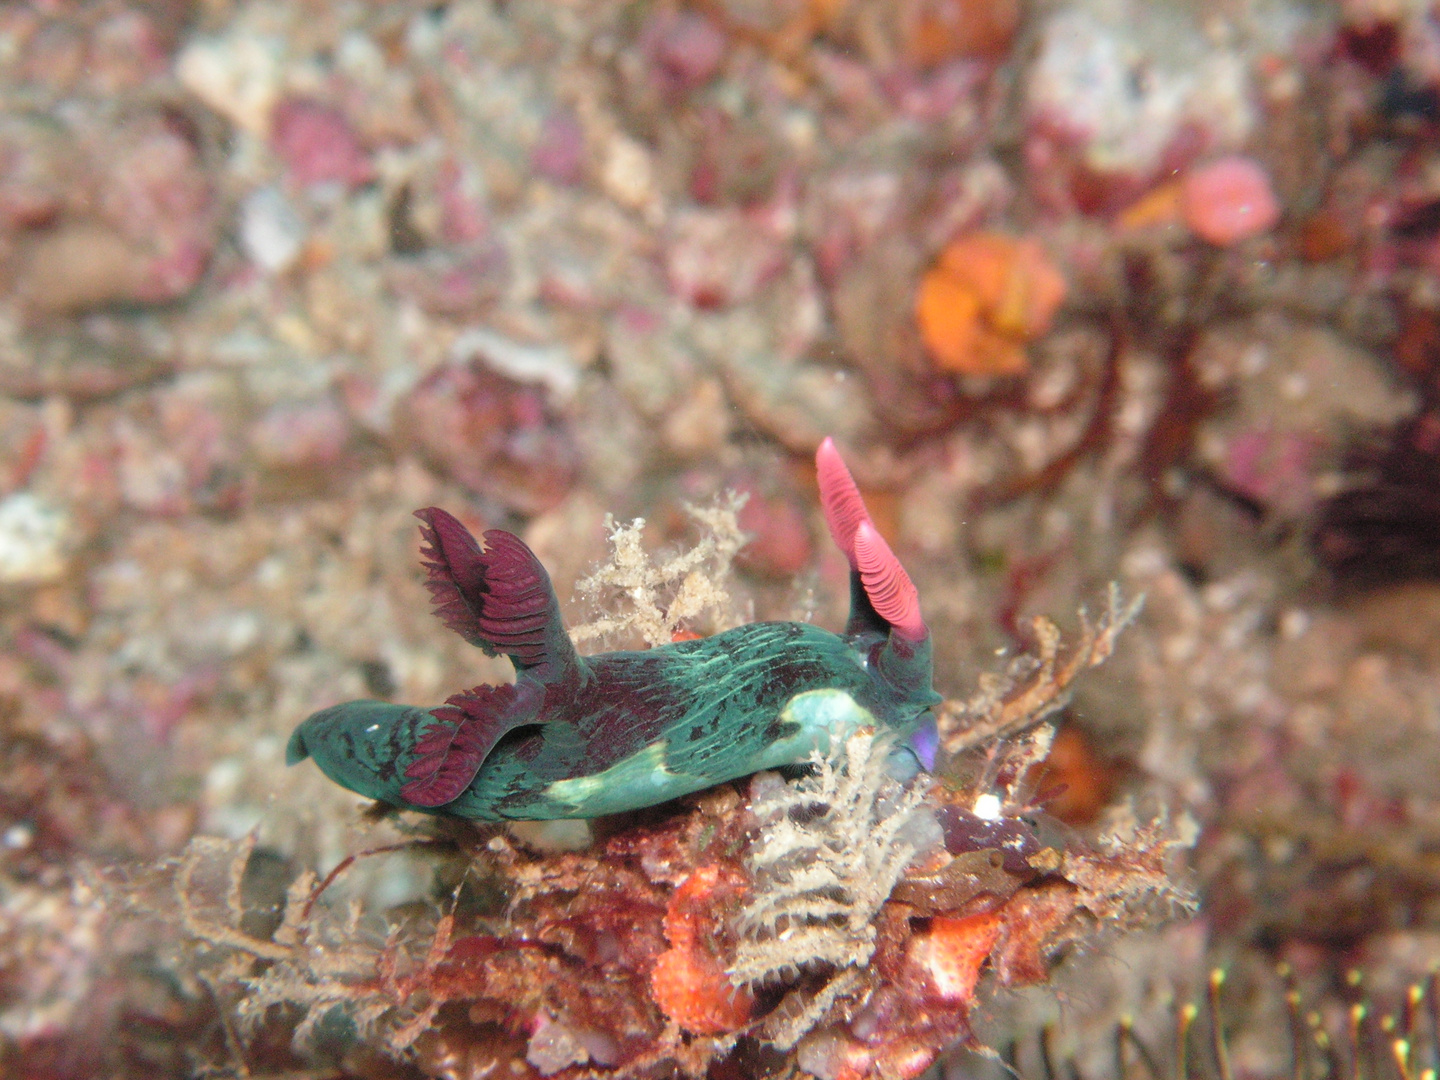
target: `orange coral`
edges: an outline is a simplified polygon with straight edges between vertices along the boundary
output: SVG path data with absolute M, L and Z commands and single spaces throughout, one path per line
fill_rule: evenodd
M 750 1019 L 753 1002 L 748 992 L 732 985 L 717 960 L 697 947 L 672 948 L 659 958 L 652 974 L 652 997 L 667 1017 L 687 1031 L 704 1035 L 716 1035 L 735 1030 Z
M 723 912 L 747 891 L 746 881 L 736 869 L 718 864 L 700 866 L 677 887 L 671 897 L 665 919 L 665 931 L 671 947 L 659 957 L 651 974 L 652 999 L 667 1017 L 689 1032 L 705 1035 L 723 1034 L 737 1029 L 750 1019 L 754 1002 L 749 992 L 732 984 L 717 953 L 717 935 L 723 923 Z
M 958 238 L 947 246 L 922 280 L 915 311 L 924 343 L 939 366 L 946 370 L 971 375 L 1006 375 L 1022 373 L 1028 367 L 1024 344 L 1045 333 L 1066 293 L 1066 283 L 1037 242 L 989 232 L 977 232 Z

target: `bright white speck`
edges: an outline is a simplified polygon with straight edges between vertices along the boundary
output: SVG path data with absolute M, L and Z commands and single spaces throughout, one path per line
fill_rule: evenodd
M 252 261 L 263 270 L 272 274 L 281 273 L 294 263 L 303 248 L 306 238 L 305 225 L 278 187 L 262 187 L 250 193 L 241 205 L 239 227 L 241 246 Z
M 18 823 L 9 827 L 0 838 L 0 843 L 7 849 L 16 850 L 28 847 L 34 839 L 34 827 L 26 823 Z
M 373 724 L 366 728 L 366 733 L 372 733 L 379 730 L 380 726 L 377 722 L 377 724 Z
M 70 520 L 64 512 L 48 505 L 27 492 L 17 492 L 0 501 L 0 582 L 23 584 L 44 583 L 60 577 L 67 567 L 64 552 L 70 533 Z
M 973 808 L 973 813 L 981 819 L 991 821 L 1000 819 L 1001 813 L 1001 802 L 998 796 L 992 793 L 983 793 L 976 798 Z

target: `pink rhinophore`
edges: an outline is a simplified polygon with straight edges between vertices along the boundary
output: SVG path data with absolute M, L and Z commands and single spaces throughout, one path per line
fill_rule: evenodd
M 918 642 L 924 640 L 928 632 L 920 612 L 918 591 L 888 544 L 867 519 L 860 523 L 854 535 L 854 553 L 865 591 L 876 612 L 890 624 L 895 633 L 908 640 Z
M 832 438 L 827 436 L 820 445 L 816 453 L 817 474 L 821 501 L 831 535 L 849 562 L 852 569 L 858 569 L 855 552 L 855 534 L 861 523 L 870 523 L 870 518 L 859 491 Z

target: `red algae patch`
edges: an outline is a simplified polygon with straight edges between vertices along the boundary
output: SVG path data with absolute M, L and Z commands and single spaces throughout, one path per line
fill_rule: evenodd
M 1269 176 L 1257 163 L 1247 157 L 1229 156 L 1191 170 L 1182 181 L 1181 212 L 1186 223 L 1197 236 L 1216 246 L 1230 246 L 1268 231 L 1279 220 L 1280 208 L 1272 189 Z

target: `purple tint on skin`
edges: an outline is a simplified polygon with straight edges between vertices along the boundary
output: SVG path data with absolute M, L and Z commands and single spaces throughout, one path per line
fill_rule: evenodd
M 909 738 L 909 745 L 926 771 L 933 772 L 938 748 L 938 729 L 933 721 L 927 721 Z

